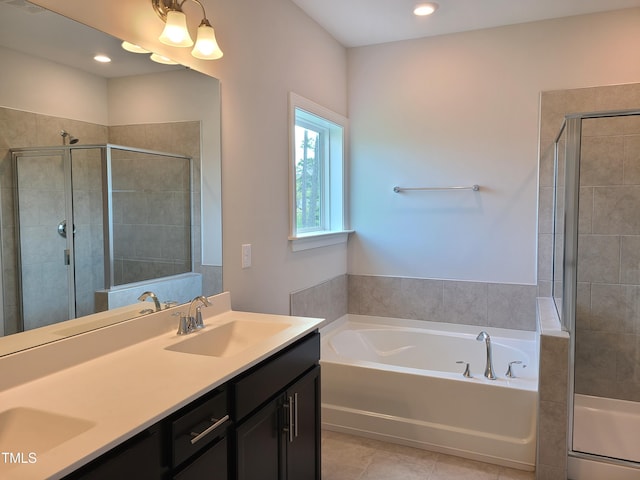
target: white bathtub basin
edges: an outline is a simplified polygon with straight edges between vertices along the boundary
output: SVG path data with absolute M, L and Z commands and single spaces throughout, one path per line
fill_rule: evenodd
M 483 327 L 356 315 L 349 315 L 322 330 L 321 359 L 322 373 L 322 421 L 325 428 L 384 440 L 524 470 L 533 470 L 535 465 L 537 408 L 537 384 L 538 362 L 535 332 L 521 332 Z M 483 376 L 486 360 L 486 345 L 475 338 L 482 329 L 488 331 L 492 337 L 494 366 L 498 379 L 490 380 Z M 515 378 L 506 377 L 508 363 L 520 360 Z M 464 364 L 458 364 L 459 360 L 470 363 L 473 378 L 463 377 Z

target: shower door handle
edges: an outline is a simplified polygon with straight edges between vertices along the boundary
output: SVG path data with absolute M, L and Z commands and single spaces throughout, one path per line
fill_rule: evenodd
M 66 219 L 61 221 L 58 225 L 57 230 L 58 233 L 61 237 L 66 238 L 67 236 L 67 223 Z M 76 231 L 75 224 L 73 226 L 73 235 L 75 235 Z

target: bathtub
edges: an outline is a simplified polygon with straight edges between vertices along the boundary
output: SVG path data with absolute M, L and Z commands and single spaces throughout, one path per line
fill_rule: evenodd
M 538 348 L 536 333 L 492 328 L 349 314 L 322 329 L 321 355 L 322 375 L 322 428 L 364 436 L 529 471 L 534 470 L 536 444 Z M 481 329 L 491 334 L 494 366 L 498 379 L 492 381 L 483 376 L 486 360 L 485 342 L 475 341 Z M 514 365 L 515 378 L 504 377 L 510 361 L 521 361 L 523 365 Z M 470 363 L 472 378 L 463 377 L 465 363 Z

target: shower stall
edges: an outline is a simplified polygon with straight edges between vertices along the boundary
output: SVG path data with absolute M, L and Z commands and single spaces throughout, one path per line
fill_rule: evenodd
M 110 144 L 98 145 L 69 145 L 57 147 L 19 148 L 11 150 L 13 177 L 13 199 L 3 199 L 4 218 L 10 210 L 14 220 L 3 224 L 3 259 L 12 257 L 15 270 L 4 270 L 5 310 L 13 303 L 14 322 L 16 331 L 27 330 L 104 310 L 104 306 L 96 302 L 96 292 L 107 290 L 118 286 L 192 271 L 191 198 L 192 167 L 190 157 Z M 11 292 L 7 291 L 6 285 L 13 285 Z
M 552 295 L 564 328 L 570 333 L 569 425 L 568 436 L 570 465 L 589 465 L 586 470 L 617 473 L 597 473 L 602 478 L 640 478 L 640 444 L 637 440 L 640 433 L 640 111 L 625 110 L 567 115 L 555 143 L 554 198 L 553 209 L 553 272 Z

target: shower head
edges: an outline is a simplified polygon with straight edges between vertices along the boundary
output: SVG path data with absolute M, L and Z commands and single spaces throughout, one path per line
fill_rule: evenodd
M 74 144 L 78 143 L 79 139 L 73 136 L 66 131 L 61 129 L 60 134 L 63 138 L 63 145 L 66 145 L 66 141 L 68 138 L 68 143 L 70 144 Z

